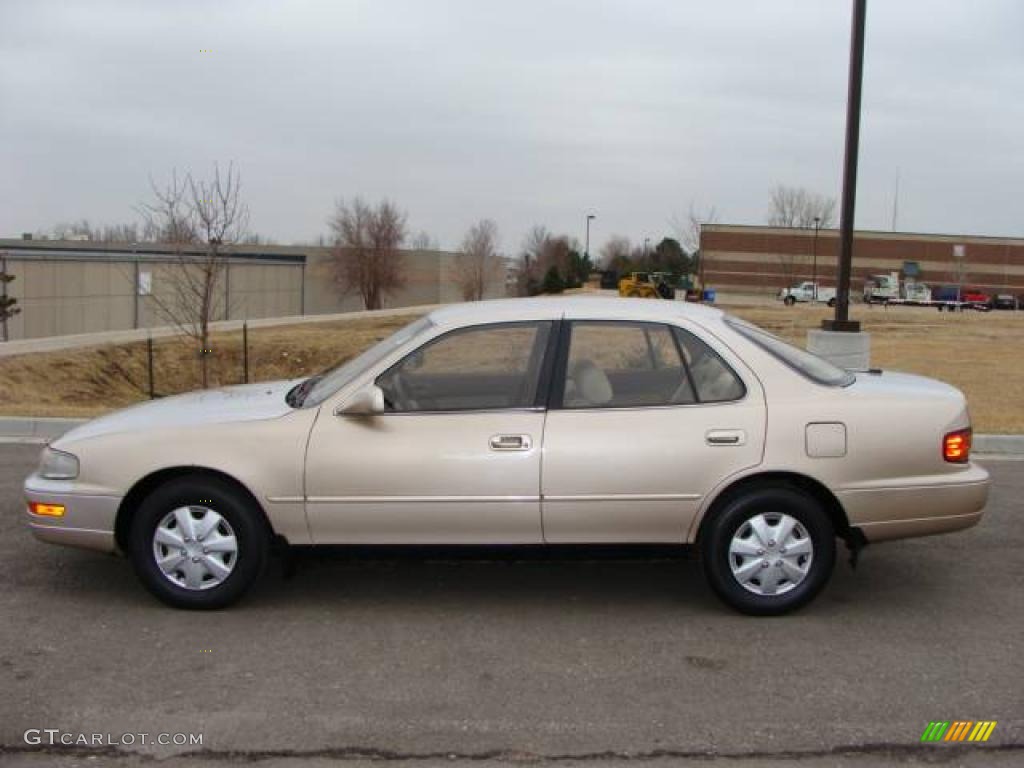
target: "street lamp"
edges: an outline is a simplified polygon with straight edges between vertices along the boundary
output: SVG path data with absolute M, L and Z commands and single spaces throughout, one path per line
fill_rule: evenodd
M 812 255 L 812 273 L 813 293 L 814 301 L 817 301 L 818 286 L 817 285 L 817 272 L 816 268 L 817 252 L 817 240 L 820 227 L 821 218 L 817 216 L 814 219 L 814 231 Z
M 597 217 L 593 214 L 586 214 L 586 227 L 585 250 L 585 257 L 589 262 L 589 251 L 590 229 L 590 221 Z

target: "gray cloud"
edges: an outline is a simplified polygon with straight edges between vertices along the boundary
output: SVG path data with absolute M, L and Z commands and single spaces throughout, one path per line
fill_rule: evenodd
M 596 211 L 595 245 L 612 233 L 659 238 L 690 203 L 716 206 L 726 222 L 763 223 L 770 188 L 781 181 L 839 195 L 850 3 L 813 0 L 694 2 L 427 0 L 263 3 L 245 2 L 92 3 L 6 2 L 0 8 L 0 161 L 0 234 L 9 236 L 78 217 L 109 224 L 133 218 L 132 206 L 147 194 L 148 175 L 163 178 L 174 168 L 205 172 L 215 161 L 239 163 L 255 229 L 286 243 L 326 232 L 325 220 L 338 196 L 392 197 L 410 212 L 410 224 L 454 247 L 475 218 L 496 218 L 507 250 L 514 250 L 534 222 L 581 237 L 584 211 Z M 1018 189 L 1024 176 L 1021 146 L 1024 6 L 1011 0 L 905 0 L 869 4 L 858 226 L 889 228 L 894 178 L 900 172 L 900 229 L 1024 235 Z

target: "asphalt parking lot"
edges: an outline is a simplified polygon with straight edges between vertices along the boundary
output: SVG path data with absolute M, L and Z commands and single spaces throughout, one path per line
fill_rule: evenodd
M 214 613 L 178 612 L 156 603 L 138 584 L 126 560 L 38 544 L 21 525 L 20 482 L 35 463 L 38 446 L 1 445 L 0 458 L 0 762 L 7 765 L 152 764 L 192 751 L 191 764 L 268 763 L 309 766 L 336 760 L 361 763 L 558 762 L 566 765 L 705 762 L 713 754 L 732 765 L 874 765 L 885 761 L 1015 765 L 1024 760 L 1024 526 L 1024 462 L 990 461 L 995 485 L 983 524 L 960 534 L 868 548 L 855 572 L 843 560 L 826 592 L 810 607 L 791 617 L 758 620 L 733 614 L 714 599 L 693 560 L 477 560 L 353 559 L 333 553 L 303 557 L 292 579 L 271 568 L 249 598 L 235 609 Z M 202 733 L 203 747 L 55 748 L 26 746 L 24 731 L 48 727 L 71 733 Z M 930 720 L 998 720 L 988 745 L 920 745 L 920 735 Z

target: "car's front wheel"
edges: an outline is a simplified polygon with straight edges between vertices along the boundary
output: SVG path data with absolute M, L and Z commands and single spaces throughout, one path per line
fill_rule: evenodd
M 141 503 L 133 519 L 128 549 L 136 571 L 148 591 L 174 607 L 208 609 L 224 607 L 238 600 L 257 578 L 266 563 L 270 538 L 262 520 L 244 497 L 228 484 L 214 478 L 194 476 L 176 478 L 157 488 Z
M 710 519 L 702 536 L 702 556 L 705 573 L 712 588 L 727 604 L 744 613 L 759 615 L 781 614 L 798 608 L 813 599 L 830 578 L 835 558 L 835 533 L 828 517 L 815 500 L 803 492 L 785 486 L 752 490 L 730 500 Z

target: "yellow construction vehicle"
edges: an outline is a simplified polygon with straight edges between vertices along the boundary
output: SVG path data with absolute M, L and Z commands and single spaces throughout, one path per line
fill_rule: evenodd
M 672 276 L 666 273 L 656 272 L 652 273 L 642 272 L 634 272 L 620 280 L 618 286 L 619 295 L 625 297 L 654 298 L 675 299 L 675 289 L 672 282 Z

